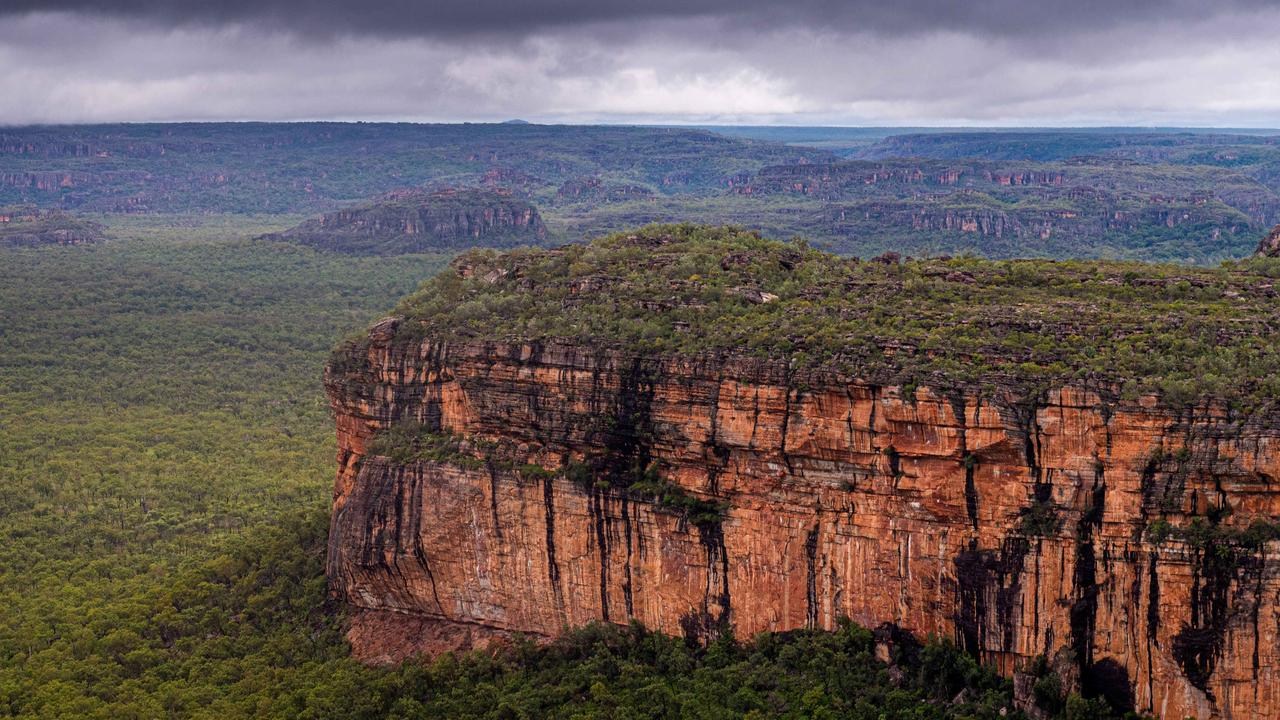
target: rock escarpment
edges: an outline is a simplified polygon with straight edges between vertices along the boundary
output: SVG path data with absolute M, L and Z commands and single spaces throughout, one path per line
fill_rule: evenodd
M 1220 207 L 1208 207 L 1194 201 L 1170 200 L 1121 209 L 1119 205 L 1109 206 L 1105 212 L 1090 212 L 1071 207 L 1004 207 L 981 196 L 968 193 L 957 193 L 951 197 L 895 201 L 872 201 L 846 205 L 833 203 L 827 206 L 825 222 L 837 232 L 871 234 L 880 226 L 912 232 L 953 233 L 998 240 L 1020 240 L 1025 247 L 1033 247 L 1036 240 L 1046 241 L 1052 238 L 1104 238 L 1156 228 L 1163 230 L 1189 228 L 1202 229 L 1207 237 L 1245 235 L 1255 228 L 1243 218 L 1221 214 Z M 1081 190 L 1074 193 L 1079 197 L 1096 194 Z
M 403 190 L 390 193 L 367 205 L 331 212 L 282 233 L 267 235 L 266 239 L 291 241 L 331 251 L 355 254 L 397 254 L 454 250 L 467 247 L 510 247 L 541 242 L 546 236 L 546 228 L 535 206 L 502 190 L 448 189 L 431 192 L 424 190 Z
M 620 344 L 473 336 L 441 329 L 410 314 L 378 323 L 365 341 L 342 349 L 325 373 L 337 421 L 339 449 L 328 566 L 331 590 L 359 611 L 351 638 L 359 654 L 375 659 L 456 646 L 421 628 L 428 619 L 448 623 L 473 647 L 478 635 L 517 632 L 548 636 L 591 620 L 632 621 L 694 638 L 808 627 L 831 628 L 842 615 L 872 627 L 888 623 L 919 635 L 939 634 L 1011 674 L 1043 655 L 1073 667 L 1081 691 L 1163 717 L 1272 718 L 1280 711 L 1280 579 L 1274 559 L 1275 518 L 1280 517 L 1280 413 L 1268 408 L 1246 412 L 1208 400 L 1175 407 L 1150 395 L 1123 397 L 1107 382 L 954 382 L 892 383 L 792 358 L 749 357 L 743 348 L 660 353 Z M 542 269 L 515 264 L 499 272 L 461 262 L 457 282 L 550 292 Z M 757 244 L 702 248 L 730 276 L 765 261 Z M 625 298 L 627 281 L 570 278 L 565 303 L 567 317 L 594 291 Z M 782 299 L 746 307 L 792 312 L 807 290 L 762 283 Z M 800 273 L 813 256 L 801 250 L 768 248 L 781 273 Z M 385 442 L 399 428 L 424 439 L 409 447 Z
M 840 236 L 867 237 L 889 232 L 898 237 L 987 238 L 981 245 L 986 255 L 1062 255 L 1062 247 L 1121 244 L 1134 237 L 1188 242 L 1194 246 L 1237 247 L 1280 219 L 1280 205 L 1275 194 L 1226 170 L 1212 170 L 1209 177 L 1193 180 L 1175 172 L 1114 160 L 1055 164 L 971 160 L 957 161 L 902 159 L 878 162 L 856 161 L 766 168 L 730 179 L 730 192 L 754 197 L 795 196 L 824 201 L 824 216 L 817 226 Z
M 41 210 L 33 206 L 0 208 L 0 246 L 77 245 L 96 243 L 104 239 L 104 229 L 101 224 L 79 218 L 55 210 Z
M 618 183 L 608 183 L 596 176 L 569 180 L 562 184 L 557 191 L 557 198 L 570 201 L 589 200 L 608 202 L 621 202 L 650 199 L 654 194 L 652 190 L 639 185 Z

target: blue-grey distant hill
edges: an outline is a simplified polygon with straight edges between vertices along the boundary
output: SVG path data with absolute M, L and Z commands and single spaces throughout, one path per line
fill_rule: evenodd
M 734 223 L 778 237 L 802 236 L 827 249 L 851 255 L 973 253 L 993 257 L 1108 257 L 1210 263 L 1251 254 L 1280 217 L 1280 136 L 1277 131 L 1113 128 L 1011 130 L 797 127 L 712 128 L 514 124 L 300 123 L 158 124 L 0 128 L 0 205 L 23 203 L 71 213 L 326 213 L 378 204 L 386 192 L 405 188 L 428 194 L 450 189 L 494 192 L 508 198 L 494 207 L 526 202 L 540 214 L 532 241 L 553 245 L 652 222 Z M 527 227 L 480 238 L 467 232 L 405 233 L 406 237 L 371 237 L 354 227 L 338 233 L 300 229 L 308 244 L 350 252 L 389 253 L 530 241 Z M 420 227 L 422 219 L 382 209 L 365 218 L 396 218 L 397 227 Z M 470 227 L 465 217 L 440 227 Z
M 33 203 L 46 207 L 112 212 L 315 212 L 408 186 L 498 185 L 555 188 L 567 181 L 593 177 L 646 186 L 663 195 L 722 189 L 727 178 L 770 165 L 830 159 L 824 151 L 728 137 L 700 130 L 611 126 L 560 126 L 525 124 L 295 123 L 182 123 L 0 128 L 0 204 Z

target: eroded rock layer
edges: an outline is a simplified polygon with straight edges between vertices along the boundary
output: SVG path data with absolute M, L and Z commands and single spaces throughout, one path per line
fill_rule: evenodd
M 502 189 L 448 189 L 431 192 L 419 189 L 407 189 L 389 193 L 365 205 L 330 212 L 283 232 L 262 236 L 268 239 L 296 242 L 326 250 L 352 254 L 396 254 L 445 251 L 468 247 L 507 247 L 541 242 L 546 236 L 546 229 L 536 207 Z
M 1057 389 L 1028 400 L 1003 391 L 878 386 L 816 372 L 793 373 L 783 364 L 732 357 L 654 358 L 581 347 L 396 340 L 396 319 L 374 327 L 369 341 L 329 367 L 325 382 L 337 417 L 339 449 L 328 572 L 332 592 L 378 619 L 380 631 L 355 628 L 356 652 L 370 658 L 441 649 L 421 627 L 423 619 L 549 636 L 591 620 L 640 621 L 653 628 L 695 636 L 832 626 L 841 615 L 872 627 L 889 622 L 920 635 L 943 635 L 1009 673 L 1036 656 L 1071 650 L 1084 690 L 1162 717 L 1280 717 L 1280 579 L 1267 542 L 1216 544 L 1212 533 L 1161 533 L 1211 515 L 1228 529 L 1280 514 L 1280 417 L 1242 416 L 1211 405 L 1176 412 L 1151 400 L 1121 402 L 1103 390 Z M 470 440 L 474 458 L 398 461 L 369 452 L 378 432 L 406 421 Z M 720 515 L 696 517 L 628 484 L 636 468 L 647 468 L 692 497 L 722 505 Z M 405 619 L 395 648 L 378 648 L 388 617 Z

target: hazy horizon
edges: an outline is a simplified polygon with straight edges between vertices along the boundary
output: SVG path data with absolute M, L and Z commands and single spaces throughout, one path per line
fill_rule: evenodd
M 266 119 L 260 118 L 139 120 L 23 122 L 0 122 L 0 128 L 65 127 L 85 127 L 121 125 L 277 124 L 297 124 L 326 123 L 343 124 L 476 125 L 596 126 L 701 129 L 794 129 L 852 131 L 893 131 L 895 135 L 902 131 L 927 133 L 947 131 L 964 132 L 1030 132 L 1047 130 L 1057 132 L 1082 131 L 1199 133 L 1280 134 L 1280 120 L 1275 126 L 1179 125 L 963 125 L 867 124 L 863 125 L 815 124 L 768 122 L 717 123 L 693 122 L 554 121 L 531 120 L 527 118 L 433 120 L 395 119 L 375 120 L 328 117 Z

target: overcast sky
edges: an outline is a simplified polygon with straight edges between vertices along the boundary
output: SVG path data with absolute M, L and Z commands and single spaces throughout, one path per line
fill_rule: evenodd
M 861 125 L 1115 125 L 1280 126 L 1280 2 L 1272 0 L 1081 0 L 1054 2 L 1027 0 L 650 0 L 642 3 L 613 0 L 458 0 L 230 0 L 0 0 L 0 123 L 243 119 L 492 120 Z

